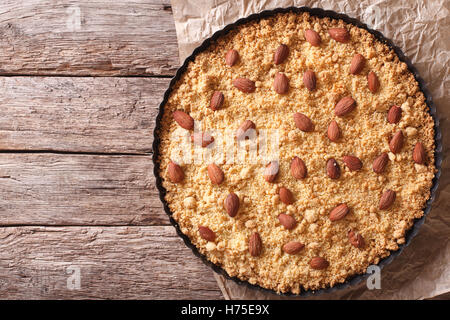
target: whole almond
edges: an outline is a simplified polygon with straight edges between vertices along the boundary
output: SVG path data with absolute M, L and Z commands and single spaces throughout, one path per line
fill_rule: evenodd
M 287 253 L 292 255 L 297 253 L 301 251 L 304 247 L 304 244 L 300 242 L 296 241 L 291 241 L 283 245 L 282 250 Z
M 351 171 L 357 171 L 361 169 L 363 164 L 362 164 L 361 160 L 357 157 L 355 156 L 347 155 L 343 157 L 343 161 L 350 170 Z
M 285 74 L 281 73 L 277 73 L 275 76 L 274 80 L 273 85 L 274 90 L 279 94 L 286 94 L 289 90 L 289 80 Z
M 214 142 L 214 137 L 213 137 L 208 133 L 200 132 L 196 132 L 192 134 L 191 135 L 191 141 L 196 145 L 200 146 L 204 148 Z
M 214 232 L 208 227 L 204 226 L 198 226 L 198 230 L 200 234 L 201 237 L 206 240 L 211 242 L 215 240 L 216 236 Z
M 310 132 L 314 131 L 314 125 L 310 119 L 305 115 L 301 113 L 295 113 L 293 116 L 296 127 L 302 131 L 306 132 Z
M 339 101 L 335 106 L 335 107 L 334 111 L 336 116 L 343 116 L 349 113 L 355 109 L 356 105 L 356 101 L 350 96 L 346 96 L 340 100 Z
M 319 270 L 327 268 L 329 266 L 329 262 L 323 258 L 321 257 L 313 257 L 309 262 L 310 267 L 314 269 Z
M 398 106 L 394 105 L 389 109 L 387 116 L 387 119 L 389 123 L 394 124 L 399 122 L 401 118 L 402 113 L 402 109 Z
M 279 163 L 276 161 L 271 161 L 266 167 L 264 171 L 264 177 L 266 181 L 271 183 L 274 182 L 278 174 L 279 168 Z
M 183 111 L 179 110 L 177 110 L 173 112 L 172 116 L 179 126 L 187 130 L 192 130 L 194 126 L 194 119 L 189 115 Z
M 283 44 L 281 44 L 276 50 L 274 54 L 274 62 L 277 66 L 278 65 L 284 62 L 288 56 L 289 54 L 289 48 L 287 45 Z
M 224 96 L 222 92 L 218 91 L 215 91 L 212 96 L 210 102 L 210 109 L 214 111 L 218 110 L 223 104 L 224 100 Z
M 372 167 L 374 172 L 379 173 L 380 173 L 384 172 L 389 160 L 388 154 L 385 152 L 384 152 L 377 157 L 374 159 Z
M 332 121 L 331 121 L 328 127 L 327 133 L 328 139 L 334 142 L 335 142 L 340 138 L 341 134 L 340 128 L 335 120 L 334 120 Z
M 233 66 L 237 62 L 239 58 L 239 54 L 236 50 L 232 49 L 228 50 L 225 56 L 225 60 L 227 65 L 229 66 Z
M 316 31 L 311 29 L 307 29 L 304 34 L 306 41 L 308 41 L 312 46 L 316 46 L 316 47 L 320 46 L 321 42 L 321 40 L 320 36 Z
M 337 206 L 333 209 L 331 211 L 329 215 L 329 219 L 332 221 L 337 221 L 342 219 L 348 214 L 349 210 L 348 205 L 344 203 Z
M 382 195 L 380 199 L 379 205 L 379 209 L 382 210 L 388 209 L 394 202 L 396 198 L 396 192 L 391 190 L 386 190 Z
M 238 78 L 234 80 L 233 79 L 233 84 L 236 88 L 242 92 L 247 93 L 252 93 L 256 90 L 255 83 L 252 81 L 248 79 L 244 78 Z
M 307 169 L 305 164 L 303 160 L 296 156 L 293 159 L 291 162 L 291 168 L 290 166 L 292 176 L 296 179 L 300 180 L 305 178 L 307 174 Z
M 349 230 L 348 233 L 348 237 L 349 241 L 354 247 L 359 248 L 360 248 L 364 247 L 365 243 L 364 238 L 361 236 L 362 235 L 351 230 Z
M 396 132 L 392 138 L 389 143 L 389 147 L 391 151 L 391 152 L 395 154 L 399 152 L 403 146 L 404 141 L 404 137 L 402 131 L 400 130 Z
M 170 161 L 168 165 L 168 175 L 170 180 L 174 183 L 177 183 L 182 182 L 185 176 L 183 171 L 181 167 L 177 164 L 172 161 Z
M 227 197 L 224 202 L 225 208 L 227 212 L 230 217 L 235 217 L 238 212 L 240 203 L 239 198 L 235 193 L 231 192 Z
M 327 175 L 332 179 L 338 179 L 340 176 L 340 169 L 339 165 L 335 159 L 334 158 L 330 158 L 327 162 L 327 166 L 326 167 L 327 171 Z
M 293 203 L 294 202 L 294 198 L 292 192 L 288 189 L 284 187 L 281 187 L 279 190 L 279 195 L 280 199 L 283 203 L 288 205 Z
M 360 54 L 355 54 L 353 58 L 352 59 L 350 67 L 350 73 L 355 75 L 360 73 L 364 67 L 365 63 L 365 57 Z
M 285 229 L 289 230 L 293 229 L 296 225 L 297 224 L 296 220 L 292 216 L 285 214 L 282 213 L 278 215 L 278 219 L 280 223 Z
M 369 90 L 373 93 L 376 93 L 380 85 L 377 75 L 372 71 L 370 71 L 367 77 L 368 85 Z
M 253 256 L 255 257 L 260 255 L 262 251 L 262 241 L 260 237 L 259 233 L 255 232 L 250 236 L 249 241 L 249 253 Z
M 425 149 L 422 143 L 421 142 L 417 142 L 414 148 L 413 153 L 413 159 L 415 163 L 420 164 L 424 164 L 426 160 L 426 154 Z
M 311 91 L 315 90 L 316 86 L 316 78 L 315 74 L 312 70 L 308 70 L 304 73 L 303 78 L 303 82 L 306 88 L 310 91 Z
M 236 133 L 236 137 L 239 141 L 240 140 L 247 137 L 251 137 L 252 135 L 251 129 L 252 130 L 256 129 L 256 127 L 255 123 L 250 120 L 245 120 L 240 126 L 237 131 Z
M 221 168 L 215 164 L 213 163 L 212 163 L 208 165 L 207 169 L 208 175 L 212 183 L 217 185 L 221 184 L 224 180 L 224 174 Z
M 344 28 L 330 28 L 328 31 L 329 34 L 331 38 L 339 42 L 345 43 L 349 41 L 350 39 L 350 35 L 348 31 Z

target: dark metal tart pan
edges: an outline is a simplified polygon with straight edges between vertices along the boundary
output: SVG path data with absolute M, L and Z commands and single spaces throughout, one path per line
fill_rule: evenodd
M 300 7 L 290 7 L 264 11 L 241 19 L 227 26 L 223 29 L 214 33 L 211 37 L 207 39 L 198 47 L 193 52 L 184 62 L 177 71 L 164 95 L 163 100 L 160 105 L 155 127 L 154 132 L 153 152 L 154 174 L 156 178 L 156 185 L 159 191 L 159 195 L 171 223 L 175 228 L 179 236 L 183 239 L 185 243 L 206 265 L 210 267 L 217 273 L 241 285 L 244 285 L 264 292 L 286 296 L 296 296 L 303 297 L 325 293 L 330 293 L 356 285 L 367 278 L 369 274 L 360 274 L 350 277 L 343 283 L 338 284 L 334 286 L 317 290 L 304 290 L 298 295 L 290 293 L 278 293 L 272 290 L 251 284 L 236 277 L 230 277 L 225 270 L 209 261 L 205 256 L 201 254 L 186 235 L 182 233 L 178 224 L 173 218 L 165 198 L 166 191 L 162 184 L 158 159 L 160 142 L 159 135 L 164 107 L 168 100 L 170 94 L 174 85 L 180 78 L 187 68 L 189 62 L 194 61 L 196 55 L 209 47 L 211 43 L 223 35 L 227 34 L 230 30 L 248 22 L 270 17 L 280 13 L 300 13 L 307 12 L 311 15 L 323 18 L 341 19 L 345 22 L 366 30 L 375 36 L 375 38 L 393 49 L 401 61 L 405 62 L 419 84 L 420 89 L 425 94 L 428 111 L 434 120 L 435 140 L 435 166 L 437 170 L 432 184 L 430 198 L 426 203 L 424 209 L 424 214 L 420 219 L 416 219 L 415 223 L 407 232 L 405 236 L 405 243 L 399 246 L 399 250 L 391 251 L 391 255 L 379 261 L 378 266 L 382 268 L 391 263 L 408 246 L 419 231 L 431 209 L 431 205 L 435 197 L 438 186 L 438 181 L 441 174 L 442 152 L 442 138 L 435 106 L 433 105 L 432 98 L 426 87 L 424 82 L 411 62 L 401 50 L 379 32 L 371 29 L 365 24 L 356 19 L 351 18 L 344 14 L 340 14 L 333 11 L 318 8 Z

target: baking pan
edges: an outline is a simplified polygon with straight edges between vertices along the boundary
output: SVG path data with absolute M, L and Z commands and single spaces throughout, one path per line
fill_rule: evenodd
M 379 261 L 378 265 L 381 269 L 393 261 L 411 242 L 414 237 L 419 231 L 431 209 L 431 205 L 435 197 L 438 186 L 438 181 L 441 174 L 442 152 L 442 138 L 435 106 L 433 104 L 431 96 L 426 88 L 425 83 L 421 78 L 411 62 L 400 49 L 394 45 L 392 41 L 384 37 L 380 32 L 370 29 L 367 25 L 362 23 L 358 19 L 351 18 L 344 14 L 340 14 L 333 11 L 318 8 L 300 7 L 291 7 L 287 8 L 280 8 L 272 10 L 268 10 L 240 19 L 234 23 L 227 26 L 223 29 L 214 33 L 211 37 L 207 39 L 198 47 L 193 52 L 184 62 L 176 73 L 164 95 L 163 100 L 160 105 L 155 127 L 154 131 L 153 152 L 154 174 L 156 178 L 156 185 L 159 191 L 159 195 L 171 223 L 175 228 L 179 236 L 183 239 L 185 243 L 205 264 L 213 269 L 217 273 L 241 285 L 265 292 L 285 296 L 294 296 L 303 297 L 325 293 L 329 293 L 356 285 L 367 278 L 370 274 L 360 274 L 350 277 L 343 283 L 338 284 L 334 286 L 317 290 L 302 290 L 300 294 L 286 293 L 281 293 L 252 284 L 246 281 L 241 280 L 236 277 L 231 277 L 219 266 L 212 263 L 203 255 L 198 250 L 191 242 L 189 238 L 181 232 L 179 225 L 173 218 L 165 198 L 166 191 L 162 184 L 158 159 L 159 157 L 159 145 L 160 143 L 159 134 L 164 107 L 167 102 L 173 86 L 177 82 L 188 66 L 189 62 L 194 61 L 196 55 L 209 47 L 211 43 L 232 29 L 240 25 L 253 21 L 273 16 L 280 13 L 300 13 L 307 12 L 311 15 L 323 18 L 341 19 L 345 22 L 366 30 L 375 36 L 376 39 L 384 43 L 394 50 L 400 60 L 406 63 L 410 71 L 418 82 L 420 87 L 426 98 L 426 103 L 428 107 L 428 111 L 434 120 L 435 140 L 435 164 L 437 171 L 433 180 L 430 197 L 425 205 L 424 214 L 420 219 L 416 219 L 415 223 L 407 232 L 405 236 L 405 243 L 399 246 L 399 250 L 391 251 L 391 255 Z

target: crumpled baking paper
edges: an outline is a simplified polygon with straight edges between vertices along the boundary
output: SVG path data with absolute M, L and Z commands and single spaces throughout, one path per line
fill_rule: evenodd
M 334 1 L 241 0 L 171 0 L 177 34 L 181 63 L 198 46 L 215 32 L 243 17 L 269 9 L 294 6 L 317 7 L 346 14 L 361 21 L 393 41 L 410 59 L 426 83 L 437 109 L 443 136 L 443 155 L 442 172 L 436 197 L 431 210 L 418 234 L 400 256 L 382 270 L 381 277 L 381 289 L 368 290 L 364 281 L 353 287 L 317 296 L 302 298 L 285 297 L 263 292 L 239 285 L 216 274 L 214 275 L 226 299 L 427 299 L 450 291 L 450 164 L 448 157 L 450 146 L 450 130 L 449 126 L 450 110 L 449 96 L 450 82 L 449 70 L 450 62 L 450 18 L 449 13 L 450 1 L 444 0 L 423 1 L 419 0 L 341 0 Z

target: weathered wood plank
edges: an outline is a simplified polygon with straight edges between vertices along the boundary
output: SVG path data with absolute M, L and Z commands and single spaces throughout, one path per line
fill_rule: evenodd
M 213 272 L 194 256 L 177 235 L 172 227 L 56 227 L 9 227 L 0 229 L 0 299 L 221 299 L 222 296 L 213 276 Z M 80 276 L 79 288 L 76 280 L 78 271 Z
M 99 76 L 124 75 L 172 75 L 179 65 L 176 34 L 169 0 L 132 0 L 118 1 L 96 0 L 59 0 L 31 0 L 27 1 L 1 0 L 0 6 L 0 74 L 64 75 L 95 75 Z
M 0 157 L 0 226 L 11 225 L 168 225 L 169 221 L 162 207 L 154 181 L 152 160 L 150 156 L 109 156 L 79 155 L 12 153 L 2 153 Z
M 152 148 L 154 121 L 164 92 L 168 86 L 169 79 L 149 78 L 130 78 L 60 77 L 0 77 L 0 150 L 37 150 L 114 153 L 150 153 Z

